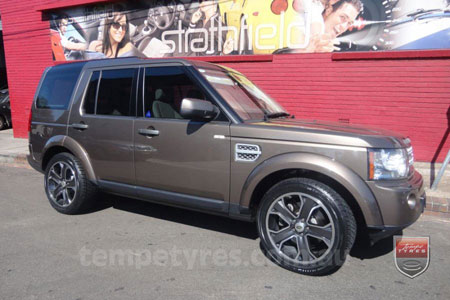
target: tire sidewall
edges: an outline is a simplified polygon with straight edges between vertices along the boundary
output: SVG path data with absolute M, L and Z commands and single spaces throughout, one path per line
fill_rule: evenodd
M 325 185 L 313 180 L 301 178 L 289 179 L 281 182 L 270 189 L 262 199 L 257 218 L 259 234 L 263 248 L 268 256 L 279 265 L 289 270 L 305 274 L 320 275 L 329 271 L 334 268 L 343 264 L 347 254 L 344 248 L 345 230 L 345 222 L 334 197 L 328 192 Z M 335 235 L 335 239 L 330 251 L 326 256 L 319 261 L 311 265 L 307 266 L 295 263 L 282 257 L 272 245 L 269 239 L 266 227 L 266 215 L 271 204 L 282 195 L 294 192 L 298 192 L 310 195 L 320 200 L 330 213 L 334 225 Z

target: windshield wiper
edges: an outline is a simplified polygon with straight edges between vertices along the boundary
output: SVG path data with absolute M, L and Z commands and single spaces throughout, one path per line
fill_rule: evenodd
M 285 117 L 287 117 L 292 116 L 288 113 L 284 112 L 278 112 L 274 113 L 271 113 L 265 114 L 265 118 L 270 119 Z

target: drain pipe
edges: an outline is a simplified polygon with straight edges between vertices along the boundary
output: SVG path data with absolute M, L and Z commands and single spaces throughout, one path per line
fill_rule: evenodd
M 443 175 L 446 168 L 450 161 L 450 149 L 447 154 L 446 158 L 439 172 L 437 177 L 433 183 L 431 190 L 435 191 L 436 190 L 441 179 Z

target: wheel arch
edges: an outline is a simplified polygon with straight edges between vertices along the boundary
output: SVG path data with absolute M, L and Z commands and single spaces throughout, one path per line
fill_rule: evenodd
M 363 222 L 364 225 L 382 225 L 383 221 L 381 215 L 377 202 L 373 194 L 362 178 L 350 169 L 343 165 L 327 157 L 315 154 L 307 153 L 290 153 L 276 156 L 265 161 L 256 167 L 248 177 L 241 193 L 240 203 L 240 207 L 250 209 L 255 209 L 265 192 L 275 184 L 285 179 L 295 177 L 304 177 L 314 179 L 328 185 L 341 195 L 349 205 L 358 220 L 358 223 Z
M 48 140 L 43 150 L 42 163 L 42 170 L 46 169 L 48 163 L 54 155 L 64 152 L 68 152 L 78 158 L 81 162 L 89 180 L 96 182 L 96 177 L 92 165 L 90 161 L 89 156 L 85 149 L 78 143 L 73 139 L 67 136 L 55 136 Z

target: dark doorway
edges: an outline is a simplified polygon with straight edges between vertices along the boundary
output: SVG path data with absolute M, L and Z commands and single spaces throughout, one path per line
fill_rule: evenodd
M 3 33 L 1 29 L 1 18 L 0 21 L 0 89 L 4 89 L 7 88 L 7 80 L 6 67 L 4 50 L 3 37 Z

